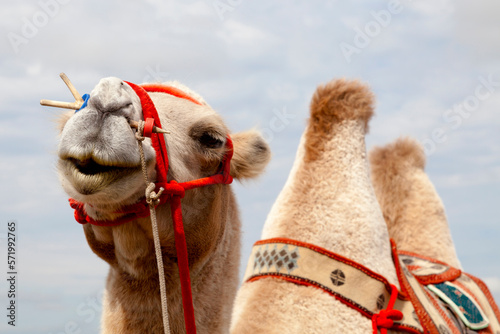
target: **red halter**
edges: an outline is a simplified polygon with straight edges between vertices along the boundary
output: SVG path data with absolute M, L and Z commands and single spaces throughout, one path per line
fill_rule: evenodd
M 186 330 L 188 334 L 196 334 L 194 311 L 189 273 L 188 256 L 182 217 L 181 202 L 186 190 L 216 184 L 231 184 L 233 179 L 230 174 L 230 163 L 233 153 L 233 145 L 229 135 L 226 141 L 227 152 L 223 160 L 220 171 L 215 175 L 178 184 L 175 180 L 167 181 L 168 167 L 168 157 L 165 142 L 164 135 L 160 133 L 153 133 L 147 130 L 154 125 L 161 128 L 161 123 L 155 106 L 147 92 L 160 92 L 183 98 L 200 105 L 201 103 L 176 88 L 159 85 L 149 85 L 139 86 L 132 83 L 126 82 L 137 94 L 141 101 L 143 116 L 146 123 L 143 135 L 151 137 L 152 145 L 156 153 L 156 167 L 157 175 L 155 192 L 159 191 L 160 187 L 164 188 L 158 206 L 170 201 L 174 231 L 183 302 Z M 86 214 L 83 203 L 70 198 L 69 200 L 71 207 L 75 210 L 74 215 L 77 222 L 81 224 L 88 223 L 99 226 L 117 226 L 136 219 L 150 216 L 149 206 L 144 199 L 137 203 L 123 207 L 118 213 L 125 214 L 113 221 L 105 220 L 95 220 Z

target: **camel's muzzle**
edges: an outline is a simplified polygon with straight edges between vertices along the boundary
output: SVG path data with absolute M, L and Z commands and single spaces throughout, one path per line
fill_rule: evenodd
M 99 164 L 92 158 L 82 160 L 74 158 L 66 158 L 59 161 L 60 168 L 69 176 L 68 180 L 76 190 L 83 195 L 90 195 L 95 194 L 117 181 L 135 173 L 140 173 L 140 166 L 132 167 L 122 167 Z

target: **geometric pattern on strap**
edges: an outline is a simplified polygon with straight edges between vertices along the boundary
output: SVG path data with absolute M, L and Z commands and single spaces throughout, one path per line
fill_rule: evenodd
M 394 243 L 393 245 L 393 254 L 396 254 L 395 259 L 398 277 L 402 291 L 410 298 L 420 322 L 425 329 L 426 333 L 435 334 L 460 334 L 461 331 L 449 316 L 448 312 L 440 302 L 436 296 L 427 289 L 407 267 L 410 263 L 406 257 L 400 254 L 398 256 Z
M 439 284 L 448 281 L 452 281 L 461 276 L 461 271 L 448 265 L 446 263 L 417 254 L 405 251 L 398 251 L 398 256 L 416 279 L 424 285 L 431 284 Z
M 402 267 L 397 274 L 406 277 L 411 283 L 411 293 L 420 292 L 420 296 L 415 303 L 415 308 L 419 310 L 419 302 L 423 300 L 425 313 L 429 314 L 429 308 L 439 309 L 435 304 L 447 303 L 464 325 L 473 330 L 478 330 L 486 328 L 488 333 L 500 334 L 500 311 L 486 285 L 479 279 L 463 272 L 444 263 L 431 258 L 405 251 L 398 251 L 399 260 Z M 443 328 L 448 327 L 440 323 L 438 332 L 446 332 Z M 453 325 L 448 332 L 456 332 Z M 400 285 L 405 289 L 405 282 Z M 426 300 L 430 301 L 431 305 L 426 304 Z M 443 319 L 447 322 L 448 315 Z
M 479 279 L 469 274 L 464 273 L 459 278 L 452 282 L 454 285 L 458 286 L 469 294 L 473 296 L 474 300 L 481 306 L 481 309 L 484 313 L 485 317 L 489 320 L 489 324 L 488 328 L 491 333 L 500 334 L 500 311 L 485 283 Z
M 280 238 L 257 241 L 254 246 L 251 253 L 244 278 L 244 282 L 251 282 L 268 277 L 272 277 L 289 281 L 299 285 L 311 286 L 321 289 L 350 307 L 355 309 L 371 320 L 374 315 L 387 308 L 392 289 L 389 283 L 384 277 L 357 263 L 320 247 L 295 240 Z M 393 329 L 413 333 L 420 333 L 424 332 L 411 302 L 398 297 L 394 307 L 403 313 L 403 319 L 394 321 Z
M 426 286 L 439 297 L 443 301 L 448 304 L 459 317 L 466 326 L 473 330 L 479 330 L 488 327 L 489 323 L 481 308 L 467 292 L 461 287 L 449 282 L 443 282 L 445 283 L 430 284 Z
M 454 301 L 455 306 L 449 305 L 467 313 L 457 315 L 468 328 L 476 330 L 484 327 L 487 333 L 500 334 L 500 312 L 485 284 L 474 276 L 465 273 L 442 262 L 416 254 L 397 250 L 396 245 L 392 242 L 393 257 L 402 291 L 398 295 L 394 308 L 402 312 L 404 318 L 395 321 L 391 329 L 411 333 L 450 334 L 464 333 L 465 328 L 452 317 L 441 299 L 447 299 L 430 291 L 438 289 L 456 294 L 457 298 L 447 298 Z M 316 287 L 331 295 L 348 306 L 355 309 L 368 318 L 373 320 L 374 315 L 387 308 L 392 288 L 385 278 L 365 267 L 351 260 L 317 246 L 294 240 L 278 238 L 258 241 L 254 246 L 251 253 L 244 278 L 245 284 L 268 277 L 285 280 L 300 285 Z M 468 301 L 457 293 L 467 295 Z

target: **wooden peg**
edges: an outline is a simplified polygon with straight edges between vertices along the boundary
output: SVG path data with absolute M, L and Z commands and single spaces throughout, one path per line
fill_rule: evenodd
M 41 105 L 55 107 L 63 108 L 67 109 L 78 110 L 83 106 L 84 101 L 82 97 L 78 92 L 69 79 L 65 73 L 60 73 L 60 76 L 67 86 L 75 99 L 75 102 L 65 102 L 49 100 L 42 99 L 40 102 Z

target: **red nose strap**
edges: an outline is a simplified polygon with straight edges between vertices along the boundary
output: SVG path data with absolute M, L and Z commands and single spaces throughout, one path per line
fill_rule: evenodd
M 160 133 L 152 133 L 153 125 L 162 128 L 159 116 L 148 92 L 160 92 L 183 98 L 199 105 L 202 104 L 180 90 L 171 87 L 156 85 L 146 85 L 142 87 L 129 82 L 125 82 L 135 91 L 140 99 L 145 122 L 144 131 L 144 136 L 150 137 L 156 156 L 156 167 L 157 175 L 155 183 L 156 187 L 155 192 L 159 191 L 160 187 L 165 188 L 159 199 L 159 205 L 170 202 L 173 224 L 182 294 L 186 332 L 190 334 L 195 334 L 196 330 L 189 272 L 188 255 L 182 217 L 181 202 L 186 190 L 217 184 L 230 184 L 233 180 L 230 174 L 230 164 L 233 153 L 233 144 L 229 134 L 226 139 L 226 153 L 222 161 L 220 171 L 216 174 L 208 177 L 181 183 L 167 180 L 169 164 L 164 135 Z M 145 199 L 135 204 L 123 207 L 117 214 L 124 214 L 113 221 L 105 220 L 95 220 L 87 215 L 84 204 L 70 198 L 70 205 L 75 211 L 75 219 L 82 224 L 88 223 L 99 226 L 116 226 L 140 218 L 144 218 L 150 215 L 149 207 Z

